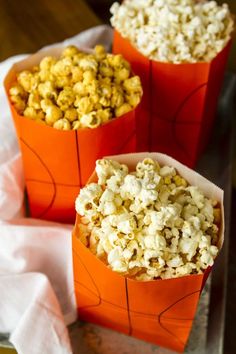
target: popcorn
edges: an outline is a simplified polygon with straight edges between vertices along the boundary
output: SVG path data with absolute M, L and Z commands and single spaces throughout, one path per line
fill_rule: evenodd
M 112 160 L 102 159 L 96 161 L 96 171 L 99 182 L 89 184 L 81 190 L 76 200 L 76 212 L 82 216 L 81 221 L 82 239 L 91 252 L 105 263 L 113 270 L 131 278 L 142 281 L 173 278 L 193 274 L 201 274 L 207 267 L 212 265 L 218 253 L 219 224 L 221 220 L 221 213 L 217 202 L 206 198 L 197 187 L 188 185 L 187 181 L 171 166 L 161 166 L 155 161 L 149 158 L 138 163 L 135 171 L 129 172 L 128 167 Z
M 12 101 L 16 109 L 22 114 L 25 109 L 26 104 L 25 103 L 25 102 L 21 97 L 20 95 L 15 95 L 17 96 L 12 96 Z M 29 106 L 28 108 L 30 108 Z
M 119 107 L 115 109 L 115 116 L 118 117 L 119 117 L 127 113 L 132 110 L 132 108 L 130 104 L 129 103 L 125 103 L 123 104 Z
M 196 0 L 151 0 L 145 1 L 127 0 L 121 4 L 114 3 L 110 10 L 112 14 L 111 23 L 116 30 L 124 37 L 129 39 L 132 44 L 143 54 L 153 60 L 178 64 L 186 62 L 190 63 L 211 61 L 224 47 L 231 37 L 234 26 L 234 21 L 227 4 L 219 5 L 214 1 Z
M 81 127 L 97 128 L 100 124 L 101 122 L 100 118 L 96 116 L 96 112 L 90 112 L 90 113 L 82 115 L 80 120 L 81 124 Z
M 63 118 L 64 119 L 60 119 L 56 121 L 53 125 L 54 128 L 61 130 L 70 130 L 71 128 L 70 122 L 67 119 Z
M 10 99 L 18 112 L 42 124 L 42 122 L 56 129 L 65 130 L 76 130 L 82 128 L 89 128 L 93 129 L 108 122 L 113 118 L 119 117 L 133 110 L 140 102 L 142 95 L 142 88 L 139 76 L 132 76 L 130 65 L 121 55 L 116 55 L 108 54 L 103 46 L 99 45 L 94 48 L 94 54 L 81 53 L 75 46 L 68 46 L 62 52 L 59 59 L 49 56 L 44 57 L 40 62 L 38 66 L 34 67 L 30 70 L 24 70 L 17 75 L 16 81 L 9 90 Z
M 58 107 L 54 105 L 51 105 L 47 107 L 45 111 L 46 115 L 45 116 L 45 120 L 48 125 L 53 125 L 56 121 L 62 117 L 62 112 Z

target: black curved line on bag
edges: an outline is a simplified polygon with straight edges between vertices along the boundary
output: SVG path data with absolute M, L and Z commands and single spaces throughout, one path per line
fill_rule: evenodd
M 178 139 L 178 136 L 176 131 L 177 125 L 177 120 L 182 110 L 188 101 L 192 96 L 204 87 L 207 86 L 208 82 L 206 82 L 201 84 L 190 92 L 183 100 L 179 105 L 174 115 L 170 118 L 166 118 L 158 117 L 157 119 L 171 123 L 171 130 L 174 141 L 176 142 L 178 147 L 189 157 L 191 157 L 188 152 L 182 144 Z M 149 133 L 149 140 L 151 143 L 151 137 L 152 117 L 152 79 L 150 75 L 149 81 L 150 85 L 149 89 L 150 93 L 150 104 L 149 102 L 150 107 L 151 117 L 150 121 L 151 121 Z M 194 124 L 198 124 L 199 126 L 200 123 L 196 121 L 196 122 L 181 121 L 180 123 L 183 124 L 187 124 L 189 125 Z M 150 62 L 150 68 L 152 68 L 151 61 Z
M 165 327 L 161 321 L 162 316 L 163 318 L 164 313 L 168 311 L 171 308 L 186 298 L 192 296 L 193 294 L 200 293 L 201 290 L 198 290 L 184 296 L 175 302 L 171 305 L 170 305 L 158 315 L 158 322 L 161 328 L 167 332 L 169 334 L 179 341 L 182 345 L 185 345 L 185 343 L 180 340 L 174 333 Z
M 73 247 L 73 252 L 75 253 L 78 258 L 79 262 L 81 263 L 89 277 L 93 284 L 96 289 L 97 293 L 96 295 L 98 299 L 98 303 L 93 305 L 89 305 L 80 307 L 77 308 L 80 309 L 78 310 L 92 307 L 96 307 L 100 305 L 102 301 L 101 296 L 99 289 L 90 273 L 84 263 L 81 259 L 81 258 L 75 249 Z M 84 287 L 86 288 L 85 285 Z
M 51 184 L 49 185 L 53 184 L 53 183 L 49 181 L 45 181 L 36 179 L 32 179 L 26 178 L 25 180 L 28 182 L 34 182 L 44 184 Z M 79 187 L 81 186 L 77 184 L 73 184 L 57 183 L 56 182 L 54 183 L 58 186 L 67 187 L 73 187 L 71 188 L 76 187 L 74 188 Z
M 22 138 L 20 136 L 20 141 L 36 156 L 47 172 L 49 176 L 51 179 L 53 187 L 53 194 L 50 202 L 46 209 L 37 216 L 35 217 L 39 218 L 42 218 L 51 208 L 55 200 L 57 192 L 57 189 L 55 181 L 53 176 L 50 170 L 46 164 L 42 159 L 38 153 Z
M 171 123 L 172 135 L 180 149 L 190 158 L 192 157 L 189 154 L 189 153 L 178 139 L 178 135 L 176 130 L 177 126 L 177 120 L 179 115 L 186 104 L 191 98 L 196 93 L 202 89 L 203 87 L 207 86 L 207 82 L 204 83 L 200 85 L 190 92 L 180 104 L 176 111 L 176 112 L 171 120 L 170 119 Z
M 177 303 L 190 296 L 196 293 L 200 292 L 200 289 L 196 291 L 186 295 L 179 299 L 177 301 L 170 305 L 158 315 L 146 313 L 129 309 L 130 313 L 146 317 L 148 318 L 151 317 L 157 318 L 155 316 L 162 317 L 165 312 L 172 307 Z M 126 307 L 120 306 L 102 298 L 98 288 L 99 287 L 95 286 L 98 291 L 99 295 L 95 293 L 95 292 L 79 281 L 75 279 L 74 278 L 75 283 L 79 284 L 92 294 L 94 296 L 100 299 L 101 299 L 101 301 L 113 306 L 119 308 L 124 311 L 128 310 L 127 309 Z M 194 319 L 192 318 L 175 318 L 165 317 L 165 319 L 170 319 L 182 321 L 191 321 Z M 73 251 L 79 259 L 80 261 L 80 257 L 73 247 Z M 96 284 L 95 283 L 93 279 L 92 281 L 94 285 Z M 125 278 L 125 279 L 127 283 L 127 278 Z M 90 277 L 92 278 L 91 275 L 90 273 Z M 128 285 L 127 288 L 125 289 L 128 289 Z

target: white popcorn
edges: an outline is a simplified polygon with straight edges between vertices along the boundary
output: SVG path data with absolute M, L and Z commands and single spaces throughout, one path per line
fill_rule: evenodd
M 142 189 L 140 195 L 139 193 L 138 198 L 144 207 L 148 206 L 148 205 L 152 204 L 157 200 L 158 192 L 155 190 L 150 190 Z
M 99 204 L 97 204 L 102 193 L 102 188 L 98 185 L 94 183 L 89 184 L 86 188 L 82 189 L 79 195 L 76 200 L 75 204 L 76 212 L 82 216 L 87 216 L 94 215 L 96 209 L 97 209 L 98 205 Z
M 116 209 L 115 198 L 115 193 L 108 189 L 106 189 L 101 196 L 99 205 L 98 210 L 99 211 L 104 215 L 111 215 L 116 213 L 117 207 Z
M 192 271 L 196 269 L 196 267 L 193 263 L 189 262 L 191 263 L 186 263 L 186 264 L 177 268 L 176 267 L 176 272 L 175 277 L 178 277 L 188 275 L 192 273 Z M 203 273 L 201 272 L 203 271 L 199 271 L 199 274 Z
M 124 182 L 121 188 L 120 189 L 121 197 L 124 199 L 134 199 L 135 197 L 135 196 L 139 195 L 142 189 L 142 185 L 140 180 L 138 179 L 133 175 L 126 175 L 125 179 L 124 177 Z
M 123 273 L 121 272 L 126 272 L 127 268 L 125 263 L 126 262 L 122 261 L 122 251 L 121 247 L 116 247 L 110 251 L 108 255 L 108 262 L 111 266 L 113 270 L 117 271 Z
M 188 204 L 183 207 L 182 215 L 185 220 L 189 220 L 192 216 L 195 216 L 198 212 L 198 207 L 194 205 Z
M 214 261 L 213 257 L 210 252 L 206 251 L 208 250 L 203 250 L 201 257 L 200 255 L 200 259 L 201 267 L 204 269 L 208 267 L 208 266 L 212 266 Z
M 203 194 L 199 191 L 198 187 L 192 186 L 191 186 L 186 189 L 188 191 L 189 191 L 194 202 L 198 208 L 203 208 L 204 204 L 204 198 Z
M 129 173 L 128 167 L 115 161 L 102 159 L 96 162 L 96 170 L 99 182 L 89 184 L 82 189 L 76 200 L 76 211 L 82 216 L 80 226 L 81 240 L 91 251 L 95 255 L 104 262 L 113 270 L 131 278 L 142 281 L 157 279 L 165 279 L 193 274 L 201 274 L 207 267 L 212 265 L 218 253 L 217 243 L 219 228 L 214 222 L 214 214 L 219 221 L 219 208 L 217 208 L 217 202 L 207 199 L 197 187 L 188 185 L 173 167 L 167 166 L 161 166 L 151 159 L 145 159 L 137 164 L 135 171 Z
M 171 260 L 170 259 L 167 263 L 168 266 L 172 268 L 174 268 L 179 267 L 183 265 L 183 261 L 181 257 L 178 255 L 174 256 Z
M 120 219 L 117 224 L 117 229 L 121 232 L 125 234 L 129 234 L 133 232 L 134 232 L 137 227 L 137 224 L 133 217 L 129 214 L 128 213 L 126 214 L 122 214 L 120 218 L 118 219 Z
M 150 235 L 148 234 L 144 239 L 144 243 L 145 247 L 149 249 L 160 250 L 160 251 L 165 249 L 166 247 L 166 241 L 164 237 L 157 233 L 156 235 Z
M 98 184 L 103 185 L 108 178 L 109 177 L 114 176 L 118 176 L 121 178 L 128 174 L 128 170 L 127 166 L 123 165 L 120 165 L 118 162 L 109 160 L 102 159 L 104 160 L 97 160 L 96 163 L 96 170 L 95 168 L 98 178 Z
M 193 238 L 184 238 L 186 239 L 181 239 L 179 243 L 179 249 L 182 253 L 187 255 L 187 259 L 190 261 L 196 253 L 198 245 L 198 241 Z
M 209 200 L 205 200 L 203 207 L 201 209 L 201 214 L 205 216 L 206 220 L 211 223 L 213 223 L 214 218 L 213 213 L 213 207 Z
M 176 173 L 175 169 L 172 167 L 167 166 L 163 166 L 160 170 L 160 176 L 165 177 L 170 176 L 174 176 Z
M 126 0 L 122 4 L 114 3 L 110 10 L 112 14 L 111 23 L 123 37 L 128 38 L 133 45 L 143 54 L 151 59 L 164 62 L 179 63 L 187 62 L 192 63 L 201 61 L 211 61 L 224 47 L 231 37 L 234 25 L 234 21 L 227 4 L 219 5 L 214 1 L 180 0 L 150 0 L 146 1 Z

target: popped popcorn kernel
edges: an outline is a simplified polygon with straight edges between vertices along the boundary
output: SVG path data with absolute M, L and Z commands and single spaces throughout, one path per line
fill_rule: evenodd
M 12 95 L 10 98 L 12 103 L 13 103 L 15 107 L 18 111 L 21 115 L 22 114 L 26 107 L 26 103 L 25 102 L 21 97 L 20 95 Z
M 91 112 L 86 114 L 85 114 L 80 118 L 81 126 L 84 127 L 93 128 L 93 129 L 98 127 L 99 126 L 101 122 L 100 118 L 96 115 L 96 112 Z
M 38 118 L 37 110 L 35 108 L 31 107 L 26 107 L 26 109 L 24 111 L 24 116 L 30 118 L 34 119 Z
M 64 57 L 72 57 L 78 53 L 79 51 L 77 47 L 73 45 L 69 45 L 71 46 L 67 46 L 62 52 L 61 56 Z
M 115 110 L 115 116 L 118 117 L 119 117 L 127 113 L 132 110 L 132 108 L 130 104 L 129 103 L 125 103 L 123 104 L 117 108 Z
M 53 126 L 55 129 L 64 130 L 71 130 L 71 126 L 69 121 L 65 118 L 61 119 L 60 119 L 56 121 L 53 125 Z
M 18 96 L 22 97 L 22 98 L 26 96 L 26 92 L 25 91 L 21 85 L 16 83 L 16 84 L 13 85 L 9 90 L 10 95 L 14 97 L 14 96 Z
M 105 159 L 97 160 L 96 167 L 98 182 L 89 184 L 82 189 L 76 200 L 76 210 L 85 220 L 81 219 L 82 231 L 81 239 L 86 240 L 86 246 L 111 269 L 135 280 L 146 281 L 179 277 L 191 274 L 202 274 L 206 268 L 212 265 L 218 253 L 219 231 L 219 223 L 221 219 L 221 211 L 217 202 L 206 198 L 197 186 L 189 186 L 187 181 L 171 166 L 160 166 L 158 162 L 149 157 L 138 163 L 134 171 L 129 171 L 127 166 L 116 161 Z
M 53 125 L 56 121 L 62 117 L 62 112 L 57 106 L 53 105 L 52 105 L 48 107 L 47 107 L 45 111 L 45 120 L 48 125 Z

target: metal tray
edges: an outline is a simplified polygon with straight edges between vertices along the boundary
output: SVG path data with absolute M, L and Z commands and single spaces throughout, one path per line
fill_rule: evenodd
M 202 175 L 211 180 L 219 186 L 225 191 L 225 221 L 226 226 L 224 247 L 220 254 L 215 265 L 211 276 L 208 280 L 202 293 L 190 337 L 185 352 L 187 354 L 224 354 L 224 339 L 225 317 L 227 278 L 227 267 L 230 229 L 230 215 L 232 175 L 232 161 L 233 123 L 234 109 L 233 102 L 236 84 L 236 76 L 227 72 L 219 103 L 218 113 L 212 138 L 206 151 L 199 162 L 197 169 Z M 159 347 L 155 345 L 91 324 L 78 322 L 70 326 L 69 329 L 74 354 L 173 354 L 173 352 Z M 9 342 L 7 334 L 0 334 L 0 353 L 16 353 Z

